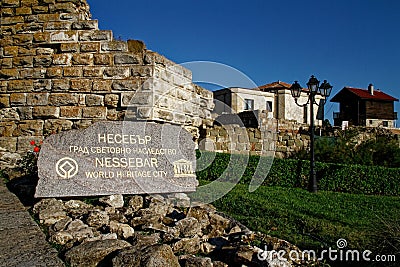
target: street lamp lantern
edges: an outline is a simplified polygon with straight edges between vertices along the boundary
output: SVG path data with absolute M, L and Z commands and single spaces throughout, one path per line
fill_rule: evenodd
M 331 93 L 333 87 L 326 81 L 328 80 L 324 80 L 323 84 L 321 84 L 320 89 L 320 94 L 324 97 L 329 97 Z
M 290 88 L 292 96 L 296 99 L 300 97 L 302 89 L 302 86 L 297 82 L 299 81 L 295 81 L 294 84 L 292 84 L 291 88 Z
M 311 154 L 310 159 L 310 184 L 312 185 L 311 189 L 313 193 L 318 191 L 315 167 L 315 155 L 314 146 L 315 142 L 314 125 L 314 103 L 318 106 L 322 103 L 323 106 L 326 101 L 321 101 L 319 105 L 315 100 L 315 96 L 318 94 L 325 98 L 329 97 L 331 93 L 333 87 L 325 79 L 320 87 L 320 82 L 313 74 L 307 84 L 309 90 L 304 92 L 307 96 L 307 102 L 304 104 L 299 104 L 298 100 L 302 92 L 302 87 L 296 80 L 292 85 L 290 89 L 296 104 L 301 107 L 307 107 L 308 104 L 310 104 L 310 150 Z
M 309 90 L 313 93 L 317 93 L 319 88 L 319 84 L 320 82 L 317 78 L 316 79 L 314 75 L 312 75 L 307 84 Z

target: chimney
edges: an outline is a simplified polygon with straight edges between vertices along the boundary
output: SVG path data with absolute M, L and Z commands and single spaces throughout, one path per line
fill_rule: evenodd
M 370 95 L 374 95 L 374 88 L 373 84 L 369 84 L 368 89 L 368 90 L 370 94 Z

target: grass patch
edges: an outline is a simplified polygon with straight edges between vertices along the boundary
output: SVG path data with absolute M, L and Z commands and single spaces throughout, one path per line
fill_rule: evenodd
M 399 236 L 394 229 L 399 229 L 400 215 L 400 197 L 361 195 L 321 191 L 315 194 L 299 188 L 287 188 L 262 186 L 253 193 L 248 192 L 248 186 L 239 184 L 225 196 L 212 203 L 219 209 L 245 224 L 251 229 L 284 239 L 304 249 L 312 249 L 320 251 L 329 247 L 336 248 L 337 239 L 343 238 L 348 241 L 348 249 L 371 250 L 374 254 L 383 253 L 398 254 Z M 388 246 L 382 246 L 387 240 Z M 215 182 L 215 187 L 222 186 Z M 201 184 L 208 183 L 203 180 Z

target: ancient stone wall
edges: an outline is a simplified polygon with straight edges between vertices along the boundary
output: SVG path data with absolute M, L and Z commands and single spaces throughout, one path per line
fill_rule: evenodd
M 196 134 L 197 127 L 203 124 L 209 124 L 213 105 L 211 92 L 193 84 L 191 72 L 154 52 L 147 50 L 142 41 L 121 41 L 113 39 L 112 31 L 98 29 L 98 20 L 92 20 L 87 0 L 1 0 L 0 83 L 0 153 L 9 152 L 23 152 L 31 148 L 29 144 L 31 140 L 41 141 L 44 136 L 69 129 L 86 127 L 95 121 L 128 119 L 161 121 L 185 125 Z
M 201 132 L 199 149 L 224 153 L 248 153 L 251 155 L 273 155 L 270 153 L 275 151 L 275 157 L 282 158 L 286 158 L 303 149 L 309 147 L 310 142 L 310 138 L 308 134 L 295 133 L 286 131 L 278 132 L 272 132 L 268 130 L 257 128 L 250 128 L 242 127 L 236 124 L 230 125 L 209 127 Z

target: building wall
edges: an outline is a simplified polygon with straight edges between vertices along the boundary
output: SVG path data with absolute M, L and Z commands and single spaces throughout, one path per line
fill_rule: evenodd
M 307 108 L 307 112 L 303 107 L 299 107 L 295 102 L 289 90 L 284 90 L 280 91 L 276 94 L 269 92 L 264 92 L 256 90 L 237 88 L 228 88 L 230 89 L 225 89 L 214 92 L 214 98 L 218 100 L 214 112 L 221 114 L 230 110 L 224 104 L 218 101 L 225 101 L 224 103 L 231 108 L 231 113 L 239 113 L 245 111 L 245 99 L 250 99 L 254 100 L 254 110 L 266 110 L 267 101 L 271 101 L 273 105 L 271 114 L 271 118 L 295 121 L 299 123 L 304 123 L 305 121 L 304 117 L 307 116 L 307 124 L 310 124 L 310 104 Z M 315 125 L 322 125 L 322 120 L 317 120 L 318 106 L 314 104 L 314 111 Z M 307 103 L 307 95 L 303 92 L 298 101 L 299 104 Z M 317 95 L 316 99 L 317 103 L 323 98 Z
M 75 128 L 83 128 L 99 120 L 152 120 L 184 125 L 196 135 L 197 126 L 211 124 L 211 112 L 213 108 L 213 100 L 212 93 L 192 83 L 192 73 L 157 53 L 147 50 L 142 41 L 119 41 L 114 39 L 111 31 L 98 29 L 98 20 L 92 20 L 87 0 L 55 0 L 37 1 L 3 0 L 1 10 L 0 73 L 0 156 L 4 157 L 4 153 L 23 152 L 33 148 L 28 144 L 32 140 L 38 141 L 50 134 Z
M 366 120 L 366 124 L 363 126 L 372 127 L 380 127 L 395 128 L 396 126 L 396 121 L 394 120 L 387 120 L 377 119 L 367 118 Z M 387 126 L 385 126 L 385 123 L 387 123 Z
M 218 100 L 215 104 L 214 112 L 218 114 L 222 114 L 223 112 L 230 113 L 239 113 L 245 111 L 245 99 L 250 99 L 254 100 L 254 110 L 266 110 L 266 105 L 267 101 L 271 101 L 274 105 L 274 94 L 270 93 L 247 89 L 239 88 L 227 88 L 229 89 L 224 89 L 214 92 L 214 99 Z
M 385 120 L 391 120 L 395 118 L 393 118 L 394 112 L 394 104 L 393 102 L 375 101 L 365 101 L 366 115 L 367 118 L 371 118 Z

